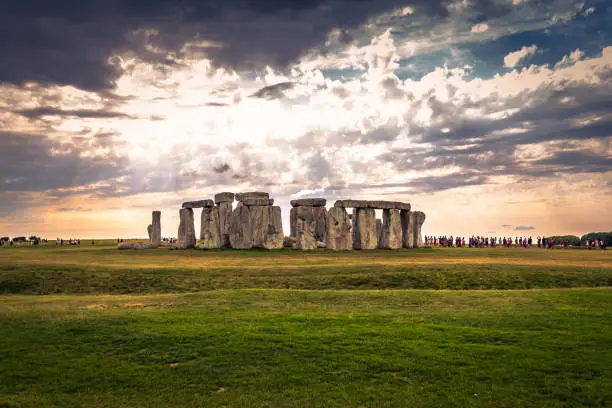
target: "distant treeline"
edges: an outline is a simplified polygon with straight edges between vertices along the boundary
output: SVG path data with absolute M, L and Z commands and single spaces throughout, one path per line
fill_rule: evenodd
M 586 245 L 587 240 L 591 242 L 596 239 L 605 241 L 607 246 L 612 246 L 612 232 L 590 232 L 580 237 L 572 235 L 545 237 L 553 239 L 560 244 L 566 241 L 573 246 L 582 246 Z

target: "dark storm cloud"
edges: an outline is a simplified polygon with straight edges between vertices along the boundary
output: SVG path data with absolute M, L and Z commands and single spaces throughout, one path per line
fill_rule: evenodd
M 77 138 L 73 143 L 61 143 L 44 136 L 12 132 L 0 132 L 0 191 L 41 191 L 64 188 L 71 188 L 105 180 L 122 175 L 127 162 L 126 158 L 111 151 L 102 156 L 83 157 L 83 153 L 88 151 L 88 147 L 97 147 L 95 138 L 89 145 Z
M 223 164 L 212 168 L 214 172 L 219 174 L 224 173 L 230 170 L 231 168 L 228 163 L 223 163 Z
M 79 109 L 77 110 L 64 110 L 52 107 L 39 107 L 39 108 L 19 110 L 14 112 L 24 116 L 33 119 L 45 116 L 77 117 L 82 118 L 131 118 L 129 115 L 118 112 L 102 110 Z
M 73 85 L 82 89 L 98 91 L 112 89 L 115 81 L 121 74 L 121 67 L 111 57 L 116 54 L 132 54 L 162 66 L 177 64 L 171 53 L 180 58 L 183 51 L 207 54 L 217 65 L 241 68 L 270 66 L 283 67 L 309 49 L 322 46 L 330 29 L 349 30 L 365 22 L 371 17 L 399 7 L 412 6 L 421 18 L 444 19 L 447 15 L 447 6 L 450 1 L 408 0 L 305 0 L 298 2 L 284 2 L 276 0 L 146 0 L 65 0 L 58 2 L 43 0 L 0 1 L 0 53 L 5 56 L 0 65 L 0 81 L 20 84 L 31 81 L 47 84 Z M 479 0 L 471 5 L 477 12 L 496 15 L 505 13 L 507 8 L 492 0 Z

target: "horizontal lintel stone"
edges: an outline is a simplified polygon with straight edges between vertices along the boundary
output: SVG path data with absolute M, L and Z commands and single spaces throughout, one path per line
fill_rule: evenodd
M 262 198 L 246 198 L 241 201 L 243 205 L 248 206 L 269 206 L 273 205 L 274 201 L 274 199 Z
M 411 207 L 410 203 L 397 202 L 393 201 L 371 200 L 339 200 L 334 203 L 334 207 L 355 208 L 362 208 L 385 209 L 396 209 L 401 210 L 410 211 Z
M 301 199 L 291 200 L 290 204 L 293 207 L 307 206 L 310 207 L 324 207 L 326 204 L 326 199 L 322 198 L 307 198 L 305 199 Z
M 234 193 L 228 192 L 223 192 L 215 195 L 214 198 L 215 203 L 220 204 L 218 203 L 227 202 L 233 202 L 235 197 Z
M 185 202 L 182 204 L 182 208 L 197 208 L 212 207 L 216 206 L 213 200 L 207 199 L 208 200 L 203 200 L 195 201 Z

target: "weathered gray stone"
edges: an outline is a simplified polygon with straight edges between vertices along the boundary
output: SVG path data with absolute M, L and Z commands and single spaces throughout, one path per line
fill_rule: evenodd
M 185 202 L 182 204 L 182 208 L 192 208 L 190 209 L 197 208 L 201 208 L 214 207 L 215 205 L 213 200 L 207 199 L 208 200 L 204 200 Z
M 306 206 L 313 207 L 324 207 L 326 204 L 326 199 L 322 198 L 309 198 L 307 199 L 301 199 L 291 200 L 290 203 L 292 207 Z
M 252 222 L 250 210 L 247 206 L 239 206 L 231 212 L 229 231 L 229 238 L 232 249 L 249 249 L 253 247 L 252 226 Z
M 225 203 L 230 202 L 228 203 L 233 203 L 235 197 L 234 193 L 228 192 L 221 192 L 223 193 L 219 193 L 214 196 L 214 201 L 216 204 Z
M 150 240 L 153 246 L 157 247 L 161 245 L 161 211 L 152 211 L 152 222 L 151 227 L 152 225 Z
M 193 248 L 196 243 L 195 228 L 194 217 L 194 213 L 192 208 L 183 208 L 179 210 L 179 215 L 180 221 L 178 230 L 177 245 L 180 248 Z
M 265 192 L 247 192 L 243 193 L 236 193 L 234 198 L 238 201 L 244 201 L 245 199 L 254 198 L 261 198 L 268 199 L 269 197 L 269 193 Z
M 382 241 L 381 242 L 382 232 L 382 220 L 377 218 L 376 221 L 376 232 L 378 239 L 378 246 L 380 249 L 381 245 Z
M 283 242 L 283 246 L 287 248 L 295 248 L 297 243 L 297 241 L 296 237 L 289 236 L 285 236 Z
M 319 241 L 326 242 L 327 238 L 327 231 L 328 215 L 327 211 L 325 207 L 310 207 L 312 210 L 315 222 L 315 238 Z
M 220 202 L 218 205 L 219 224 L 220 232 L 220 246 L 223 248 L 230 248 L 231 246 L 229 238 L 229 232 L 230 222 L 232 211 L 232 202 L 226 201 L 228 202 Z
M 318 241 L 316 242 L 317 248 L 326 248 L 326 243 L 321 241 Z
M 353 245 L 354 249 L 376 249 L 378 246 L 378 237 L 376 231 L 376 217 L 375 210 L 371 208 L 354 208 L 353 227 Z
M 262 198 L 246 198 L 242 200 L 241 201 L 242 204 L 248 206 L 272 206 L 274 202 L 274 199 Z
M 296 207 L 292 207 L 290 211 L 290 236 L 292 237 L 296 237 L 297 214 L 297 209 Z
M 398 249 L 402 248 L 402 225 L 401 221 L 400 210 L 394 209 L 385 209 L 383 212 L 381 239 L 380 247 L 384 249 Z
M 315 236 L 316 223 L 313 211 L 312 212 L 313 207 L 296 207 L 297 211 L 296 236 L 297 240 L 296 247 L 303 250 L 309 250 L 316 249 L 317 245 L 317 240 Z
M 401 211 L 400 215 L 402 227 L 402 248 L 413 248 L 414 244 L 414 232 L 413 213 L 410 211 Z
M 203 208 L 201 216 L 201 226 L 199 247 L 205 249 L 221 248 L 221 237 L 219 217 L 219 210 L 216 206 L 212 208 Z
M 152 244 L 153 243 L 148 242 L 123 242 L 118 244 L 118 249 L 132 249 L 136 250 L 153 249 L 157 247 Z
M 269 209 L 272 207 L 266 206 L 248 206 L 250 211 L 252 230 L 252 243 L 253 247 L 258 248 L 263 248 L 264 244 L 264 238 L 269 226 L 270 222 L 270 214 Z
M 150 224 L 147 226 L 148 238 L 149 236 L 149 241 L 151 241 L 152 237 L 153 228 L 152 224 Z
M 419 211 L 415 211 L 414 214 L 414 242 L 416 247 L 420 247 L 423 245 L 421 232 L 422 226 L 424 222 L 426 217 L 424 212 Z
M 401 202 L 390 201 L 372 200 L 339 200 L 334 203 L 334 206 L 338 207 L 353 208 L 361 208 L 384 209 L 396 209 L 409 211 L 411 207 L 410 204 Z
M 263 243 L 263 247 L 267 249 L 282 249 L 284 244 L 284 236 L 282 226 L 282 221 L 281 208 L 278 206 L 267 207 L 269 213 L 267 230 L 265 231 Z
M 327 221 L 328 227 L 326 247 L 335 250 L 353 250 L 352 229 L 349 213 L 348 215 L 344 207 L 331 207 L 328 212 L 328 219 Z

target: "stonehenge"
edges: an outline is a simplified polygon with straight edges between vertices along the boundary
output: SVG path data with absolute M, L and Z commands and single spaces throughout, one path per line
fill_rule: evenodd
M 411 204 L 395 201 L 338 199 L 328 211 L 326 198 L 308 198 L 291 200 L 289 237 L 284 235 L 281 210 L 267 192 L 254 191 L 239 193 L 224 192 L 216 194 L 214 198 L 183 202 L 179 211 L 179 221 L 177 247 L 209 249 L 222 248 L 244 249 L 259 248 L 271 250 L 291 247 L 302 250 L 313 250 L 321 248 L 338 251 L 358 250 L 414 248 L 422 245 L 421 232 L 426 213 L 411 210 Z M 152 223 L 147 227 L 151 248 L 161 245 L 161 213 L 154 210 Z M 200 239 L 196 241 L 194 214 L 194 209 L 201 209 Z M 382 219 L 376 219 L 377 212 L 382 214 Z

